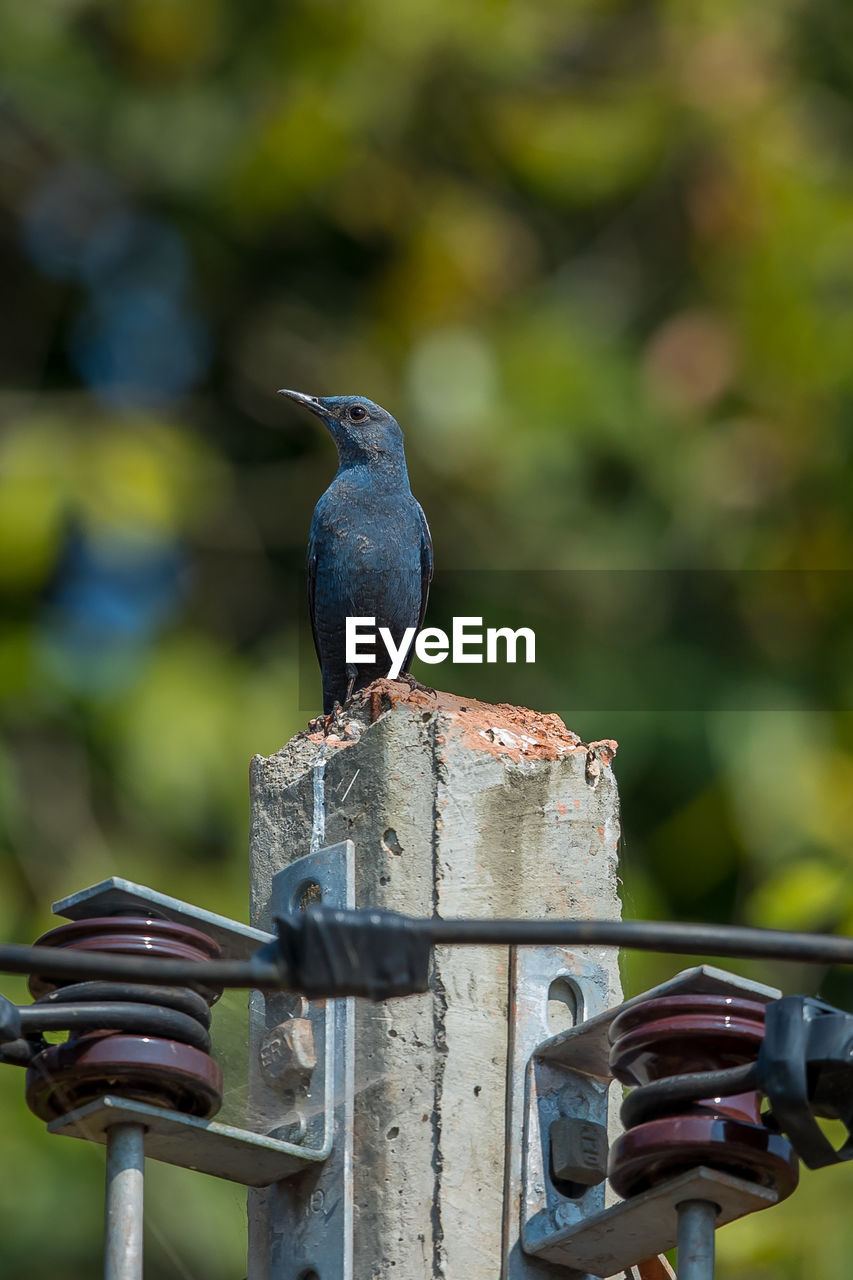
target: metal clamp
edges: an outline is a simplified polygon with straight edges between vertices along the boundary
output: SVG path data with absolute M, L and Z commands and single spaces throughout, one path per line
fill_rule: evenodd
M 146 1156 L 251 1186 L 264 1187 L 330 1160 L 335 1134 L 337 1100 L 347 1086 L 342 1074 L 348 1056 L 344 1046 L 348 1032 L 347 1000 L 307 1002 L 275 992 L 267 1000 L 255 991 L 250 1000 L 250 1019 L 266 1022 L 267 1035 L 261 1049 L 261 1062 L 249 1066 L 273 1080 L 266 1107 L 260 1109 L 257 1130 L 187 1115 L 107 1094 L 50 1122 L 49 1132 L 105 1143 L 114 1126 L 144 1126 Z M 75 921 L 102 914 L 148 913 L 199 928 L 221 945 L 224 958 L 243 959 L 272 938 L 270 934 L 117 877 L 112 877 L 53 904 L 53 913 Z M 313 892 L 331 906 L 351 906 L 353 878 L 353 845 L 344 841 L 293 863 L 275 878 L 282 909 L 292 909 L 303 886 L 314 885 Z
M 590 959 L 556 948 L 516 953 L 514 982 L 516 1013 L 511 1061 L 508 1143 L 512 1168 L 508 1170 L 505 1280 L 543 1280 L 547 1276 L 608 1277 L 628 1272 L 633 1265 L 676 1246 L 678 1231 L 677 1206 L 688 1202 L 713 1202 L 718 1208 L 716 1227 L 778 1202 L 777 1192 L 703 1166 L 673 1178 L 627 1200 L 618 1200 L 606 1185 L 601 1143 L 619 1101 L 609 1104 L 613 1082 L 609 1064 L 608 1030 L 616 1015 L 627 1007 L 655 997 L 685 993 L 740 994 L 765 1004 L 779 996 L 778 990 L 705 966 L 693 968 L 616 1008 L 602 1011 L 606 988 L 602 970 Z M 577 994 L 577 1025 L 555 1035 L 547 1035 L 547 999 L 556 979 L 569 983 Z

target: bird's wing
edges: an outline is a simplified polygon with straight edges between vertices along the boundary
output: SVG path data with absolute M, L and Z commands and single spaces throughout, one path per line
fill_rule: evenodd
M 318 554 L 316 520 L 312 520 L 309 536 L 306 565 L 307 590 L 309 614 L 314 645 L 318 660 L 322 666 L 322 661 L 318 639 L 315 611 L 315 594 Z
M 426 612 L 430 584 L 433 578 L 434 568 L 433 546 L 429 527 L 424 511 L 416 499 L 416 505 L 421 524 L 421 599 L 420 612 L 417 626 L 419 632 L 423 624 Z

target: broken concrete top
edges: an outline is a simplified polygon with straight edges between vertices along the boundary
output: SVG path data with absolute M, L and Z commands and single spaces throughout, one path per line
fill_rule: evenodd
M 347 706 L 311 722 L 308 728 L 290 741 L 278 754 L 287 756 L 295 764 L 304 751 L 306 769 L 316 757 L 316 749 L 322 745 L 332 749 L 345 748 L 357 742 L 364 730 L 398 707 L 424 720 L 439 716 L 443 733 L 471 749 L 513 760 L 554 760 L 571 753 L 592 753 L 605 767 L 611 763 L 617 749 L 617 742 L 606 739 L 588 744 L 566 726 L 559 716 L 502 703 L 494 705 L 442 691 L 432 693 L 410 687 L 407 683 L 382 678 L 356 694 Z

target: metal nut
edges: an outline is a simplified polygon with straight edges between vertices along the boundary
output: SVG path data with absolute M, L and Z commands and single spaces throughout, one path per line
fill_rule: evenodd
M 262 1073 L 267 1082 L 279 1088 L 293 1088 L 305 1083 L 316 1067 L 317 1059 L 312 1022 L 308 1017 L 294 1017 L 285 1020 L 266 1033 L 260 1046 L 259 1059 Z
M 607 1169 L 608 1143 L 606 1126 L 598 1123 L 573 1117 L 563 1116 L 552 1122 L 550 1129 L 551 1163 L 552 1177 L 557 1181 L 577 1184 L 583 1187 L 594 1186 L 604 1181 Z
M 308 1129 L 308 1124 L 305 1114 L 299 1110 L 293 1110 L 281 1125 L 271 1131 L 270 1136 L 278 1140 L 295 1144 L 302 1143 L 306 1136 Z

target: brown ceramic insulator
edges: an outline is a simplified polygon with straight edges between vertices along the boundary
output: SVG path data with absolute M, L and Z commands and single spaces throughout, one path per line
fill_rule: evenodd
M 222 1075 L 220 1067 L 210 1056 L 190 1046 L 163 1039 L 108 1032 L 86 1034 L 44 1050 L 33 1059 L 27 1071 L 26 1100 L 31 1110 L 46 1122 L 108 1094 L 208 1119 L 218 1111 L 222 1101 Z
M 776 1190 L 782 1199 L 798 1184 L 798 1160 L 787 1140 L 762 1124 L 759 1093 L 750 1092 L 727 1097 L 708 1098 L 678 1107 L 678 1113 L 650 1119 L 627 1130 L 611 1147 L 608 1172 L 612 1187 L 626 1198 L 698 1166 L 713 1168 Z M 660 997 L 626 1009 L 612 1022 L 610 1065 L 616 1078 L 627 1085 L 642 1085 L 695 1072 L 720 1070 L 754 1062 L 764 1034 L 764 1005 L 739 996 L 689 994 Z
M 108 1094 L 205 1118 L 217 1113 L 222 1101 L 222 1074 L 217 1063 L 203 1049 L 163 1036 L 129 1033 L 121 1028 L 121 1003 L 128 1001 L 127 983 L 116 984 L 117 1029 L 72 1033 L 66 1043 L 45 1047 L 32 1061 L 27 1071 L 26 1098 L 31 1111 L 48 1121 Z M 152 957 L 195 962 L 219 958 L 221 950 L 218 944 L 201 932 L 183 923 L 141 916 L 111 916 L 86 919 L 63 925 L 40 937 L 38 945 L 103 954 Z M 33 995 L 41 999 L 62 985 L 71 996 L 74 986 L 33 975 L 28 984 Z M 135 985 L 130 999 L 158 1007 L 163 998 L 156 985 Z M 222 992 L 199 985 L 198 992 L 212 1005 Z M 106 997 L 102 983 L 98 998 Z
M 201 961 L 219 958 L 222 948 L 199 930 L 178 922 L 142 916 L 108 916 L 90 918 L 64 924 L 48 932 L 36 940 L 39 946 L 74 949 L 88 952 L 189 961 Z M 29 978 L 29 988 L 35 999 L 63 984 L 58 981 L 34 975 Z M 208 988 L 204 993 L 212 1005 L 222 992 Z

